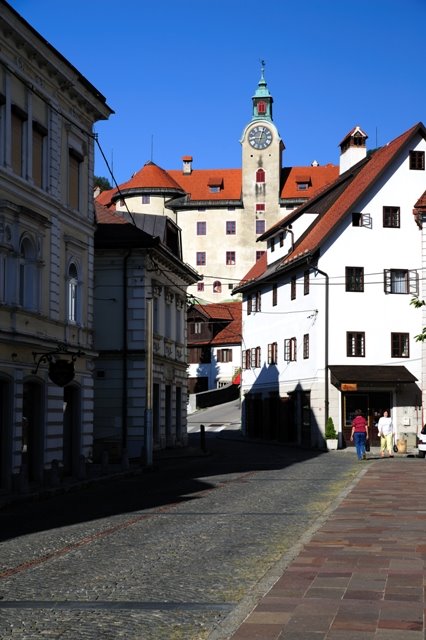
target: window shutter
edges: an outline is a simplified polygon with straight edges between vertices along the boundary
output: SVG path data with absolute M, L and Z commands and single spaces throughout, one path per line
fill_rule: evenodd
M 290 339 L 285 339 L 284 342 L 284 359 L 286 362 L 290 361 L 291 357 L 291 343 Z
M 361 226 L 372 229 L 372 222 L 371 215 L 367 213 L 365 213 L 361 215 Z
M 417 295 L 418 293 L 418 281 L 419 279 L 417 270 L 410 270 L 409 273 L 409 293 L 413 295 Z
M 261 365 L 261 349 L 259 345 L 255 350 L 256 366 L 256 367 L 260 367 Z
M 389 269 L 385 269 L 384 272 L 384 292 L 387 293 L 391 293 L 392 288 L 391 277 L 391 270 Z
M 297 347 L 297 340 L 294 336 L 291 340 L 291 359 L 292 361 L 296 361 Z
M 261 311 L 261 293 L 262 292 L 258 291 L 256 293 L 256 311 L 259 312 Z

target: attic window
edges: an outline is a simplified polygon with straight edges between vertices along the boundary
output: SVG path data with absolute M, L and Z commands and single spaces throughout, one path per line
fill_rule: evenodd
M 297 186 L 297 190 L 307 190 L 311 185 L 311 177 L 308 175 L 296 175 L 295 179 Z
M 213 193 L 218 192 L 223 188 L 223 178 L 221 177 L 211 177 L 208 179 L 208 183 L 209 191 Z
M 425 170 L 425 152 L 423 151 L 415 151 L 411 150 L 409 155 L 410 161 L 410 170 Z

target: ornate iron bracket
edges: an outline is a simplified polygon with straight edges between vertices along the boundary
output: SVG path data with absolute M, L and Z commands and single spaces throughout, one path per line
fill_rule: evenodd
M 74 369 L 74 364 L 77 358 L 86 355 L 81 350 L 75 351 L 70 351 L 65 343 L 59 343 L 57 349 L 43 352 L 33 352 L 33 357 L 36 367 L 32 370 L 32 374 L 36 375 L 41 364 L 49 364 L 49 377 L 57 386 L 64 386 L 73 380 L 75 374 Z

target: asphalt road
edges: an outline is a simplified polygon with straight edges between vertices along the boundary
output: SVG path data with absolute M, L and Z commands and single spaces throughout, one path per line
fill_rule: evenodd
M 235 429 L 240 428 L 241 422 L 241 409 L 240 400 L 234 400 L 234 401 L 220 405 L 203 409 L 188 415 L 187 420 L 187 429 L 188 433 L 196 433 L 200 431 L 201 425 L 204 425 L 206 433 L 218 433 L 225 429 Z
M 327 512 L 361 470 L 352 452 L 313 453 L 266 444 L 242 442 L 230 428 L 217 435 L 209 434 L 207 456 L 192 447 L 192 456 L 162 457 L 155 468 L 115 482 L 109 481 L 42 501 L 10 506 L 0 511 L 0 637 L 26 639 L 97 640 L 217 640 L 228 637 L 271 583 L 274 574 L 299 548 L 300 543 L 321 523 Z M 197 447 L 199 435 L 190 436 L 191 444 Z

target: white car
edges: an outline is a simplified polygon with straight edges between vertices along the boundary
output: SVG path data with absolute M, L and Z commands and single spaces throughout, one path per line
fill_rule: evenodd
M 425 424 L 422 429 L 420 433 L 417 435 L 418 453 L 418 457 L 423 458 L 425 458 L 426 452 L 426 424 Z

